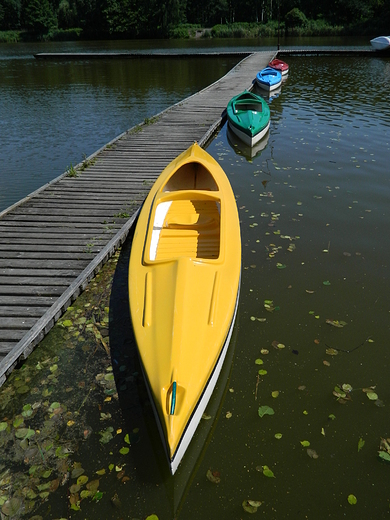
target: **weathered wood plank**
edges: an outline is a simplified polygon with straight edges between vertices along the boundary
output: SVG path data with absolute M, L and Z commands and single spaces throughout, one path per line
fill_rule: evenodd
M 35 324 L 37 320 L 36 318 L 26 317 L 0 317 L 0 339 L 2 336 L 1 330 L 6 329 L 28 330 Z
M 50 286 L 56 286 L 64 288 L 68 287 L 73 281 L 73 277 L 54 278 L 52 277 L 20 277 L 12 276 L 14 277 L 0 276 L 0 290 L 8 284 L 12 283 L 12 287 L 31 285 Z
M 53 285 L 47 286 L 39 284 L 39 278 L 35 281 L 40 285 L 0 285 L 0 296 L 4 295 L 23 296 L 59 296 L 67 289 L 68 285 Z M 8 283 L 12 282 L 12 278 L 8 279 Z
M 30 306 L 20 305 L 22 306 L 12 305 L 14 306 L 0 305 L 0 317 L 15 317 L 19 318 L 26 317 L 33 317 L 40 318 L 46 311 L 48 307 L 47 306 L 43 307 L 37 306 Z

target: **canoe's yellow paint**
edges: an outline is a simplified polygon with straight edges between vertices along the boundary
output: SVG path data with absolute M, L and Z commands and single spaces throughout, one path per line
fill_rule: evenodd
M 138 348 L 167 444 L 168 452 L 172 458 L 187 424 L 215 365 L 232 321 L 238 292 L 241 263 L 241 245 L 238 212 L 233 192 L 228 179 L 219 164 L 195 143 L 166 167 L 152 188 L 141 210 L 133 240 L 129 269 L 129 294 L 131 315 Z M 172 414 L 173 382 L 176 382 L 176 400 Z

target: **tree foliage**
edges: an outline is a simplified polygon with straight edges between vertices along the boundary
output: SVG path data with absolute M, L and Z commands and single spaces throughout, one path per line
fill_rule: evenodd
M 209 28 L 241 22 L 252 23 L 270 23 L 278 20 L 287 27 L 301 27 L 316 21 L 337 26 L 348 26 L 370 22 L 372 26 L 383 27 L 390 23 L 390 2 L 386 0 L 339 0 L 332 2 L 328 0 L 0 0 L 0 31 L 25 30 L 41 37 L 54 29 L 67 30 L 80 27 L 85 38 L 158 37 L 167 37 L 175 27 L 186 24 L 197 24 L 202 27 Z

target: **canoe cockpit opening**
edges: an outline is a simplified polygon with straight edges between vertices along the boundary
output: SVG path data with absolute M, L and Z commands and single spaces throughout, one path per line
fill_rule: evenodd
M 242 103 L 236 102 L 233 107 L 235 113 L 239 112 L 240 111 L 245 111 L 262 112 L 262 105 L 259 101 L 259 103 L 253 102 L 248 102 L 246 101 Z
M 195 162 L 190 162 L 181 166 L 170 178 L 162 190 L 164 192 L 169 192 L 181 190 L 197 190 L 218 191 L 218 187 L 213 177 L 207 169 L 201 163 Z
M 197 259 L 218 259 L 220 252 L 220 217 L 221 209 L 219 200 L 209 199 L 180 198 L 161 202 L 156 209 L 150 244 L 149 257 L 150 261 L 165 261 L 182 257 Z

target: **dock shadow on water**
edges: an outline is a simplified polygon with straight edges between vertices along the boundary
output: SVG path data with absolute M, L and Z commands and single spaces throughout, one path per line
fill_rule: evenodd
M 185 458 L 175 476 L 171 476 L 141 370 L 130 318 L 128 300 L 128 267 L 132 236 L 132 231 L 123 247 L 106 265 L 24 363 L 13 372 L 0 390 L 0 509 L 3 519 L 29 518 L 34 520 L 76 518 L 144 519 L 148 517 L 169 520 L 177 517 L 214 428 L 228 380 L 234 352 L 234 337 L 217 387 Z

